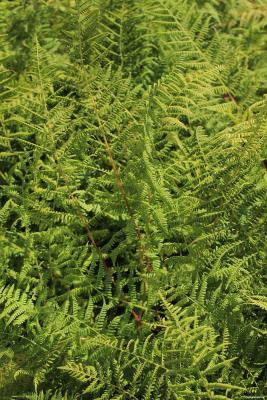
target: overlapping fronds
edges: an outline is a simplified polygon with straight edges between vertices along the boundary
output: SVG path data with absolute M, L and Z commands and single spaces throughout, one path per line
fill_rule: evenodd
M 73 400 L 79 399 L 138 400 L 241 399 L 266 396 L 266 250 L 267 139 L 266 6 L 264 1 L 140 0 L 101 0 L 0 1 L 0 280 L 0 399 Z

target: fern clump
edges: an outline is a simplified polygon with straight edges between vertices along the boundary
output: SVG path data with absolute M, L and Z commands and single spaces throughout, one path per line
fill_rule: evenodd
M 3 0 L 0 4 L 0 93 L 1 97 L 0 114 L 0 272 L 0 399 L 42 400 L 111 399 L 118 400 L 245 399 L 266 397 L 266 226 L 267 162 L 266 135 L 267 129 L 266 4 L 260 0 L 221 1 L 135 0 L 51 0 Z

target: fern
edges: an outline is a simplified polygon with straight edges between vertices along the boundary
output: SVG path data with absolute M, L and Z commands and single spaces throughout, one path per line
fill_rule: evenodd
M 1 273 L 0 296 L 0 399 L 62 400 L 87 399 L 141 400 L 204 399 L 233 399 L 265 396 L 266 300 L 266 136 L 266 14 L 264 1 L 233 1 L 119 0 L 7 1 L 0 2 L 0 187 L 0 269 Z

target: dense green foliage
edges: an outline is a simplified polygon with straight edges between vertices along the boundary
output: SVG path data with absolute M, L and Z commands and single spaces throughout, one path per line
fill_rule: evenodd
M 267 0 L 12 0 L 1 0 L 0 5 L 0 239 L 0 399 L 59 400 L 89 399 L 138 400 L 263 399 L 267 394 L 266 262 L 267 160 L 267 100 Z

